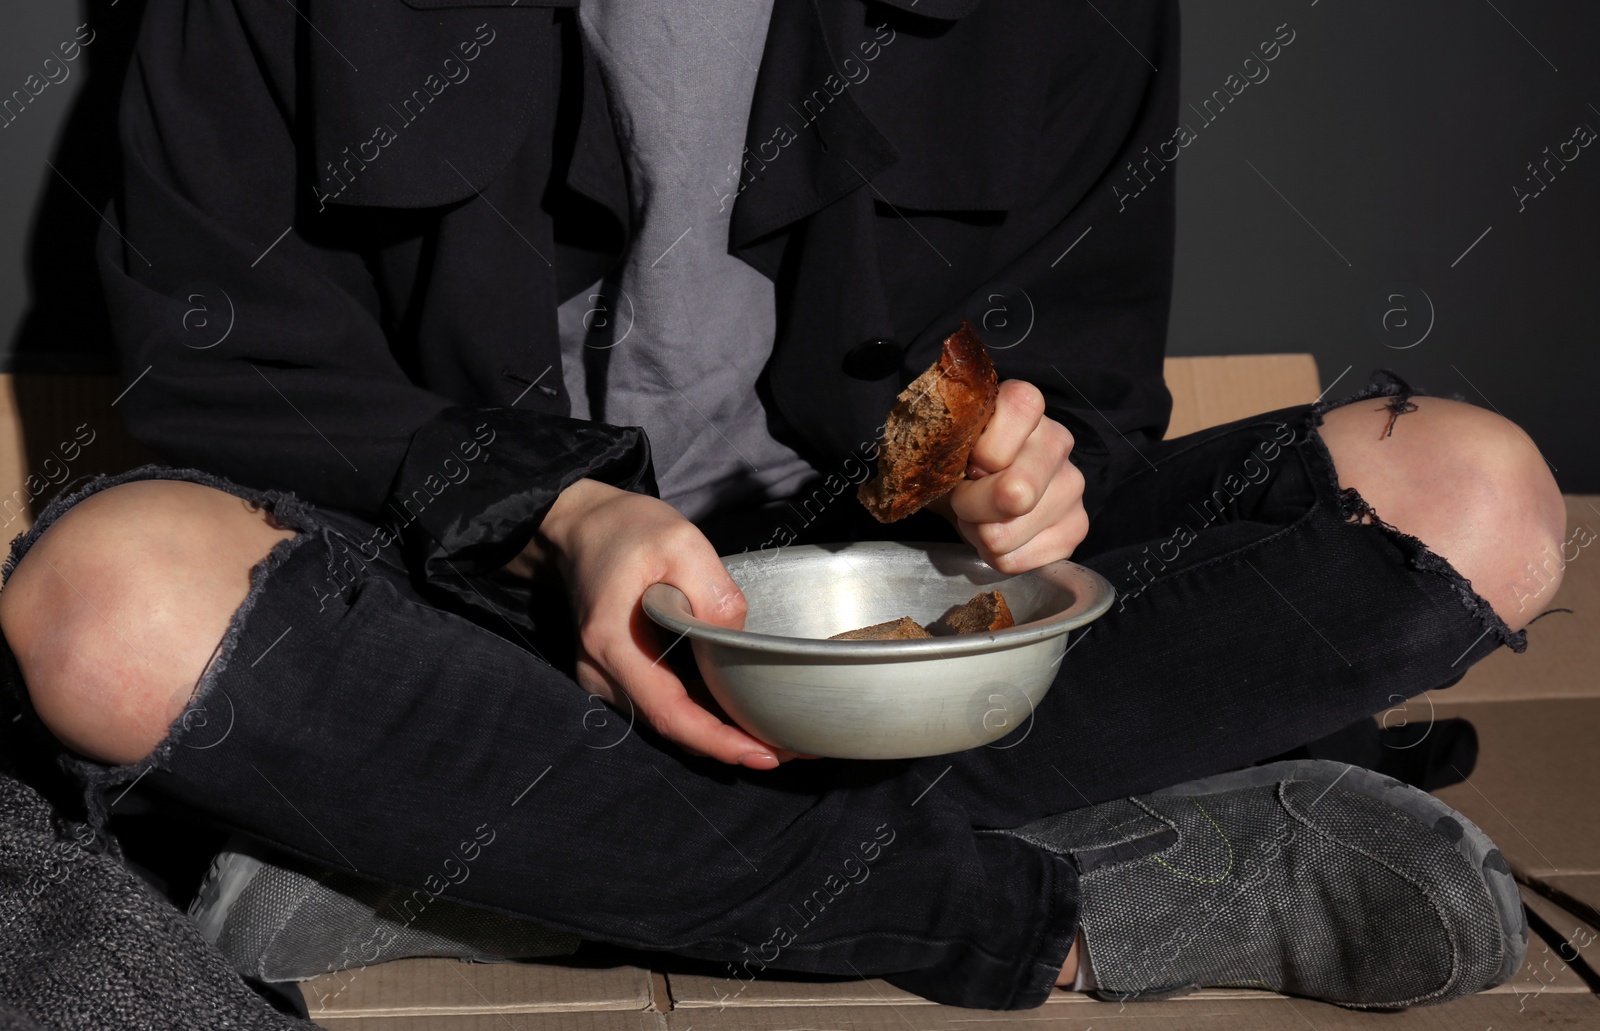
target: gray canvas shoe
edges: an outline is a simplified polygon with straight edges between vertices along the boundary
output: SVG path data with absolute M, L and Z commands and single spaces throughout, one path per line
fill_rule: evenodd
M 241 838 L 233 838 L 215 858 L 188 913 L 239 973 L 268 982 L 301 981 L 327 973 L 408 957 L 450 957 L 487 962 L 555 956 L 574 952 L 579 939 L 529 922 L 415 891 L 384 885 L 338 871 L 314 869 Z
M 1502 854 L 1475 825 L 1429 794 L 1369 771 L 1332 762 L 1297 761 L 1269 764 L 1048 818 L 1007 832 L 1075 860 L 1081 875 L 1080 928 L 1096 995 L 1117 1000 L 1171 997 L 1209 986 L 1257 987 L 1359 1008 L 1398 1008 L 1453 999 L 1502 983 L 1518 971 L 1527 947 L 1527 924 L 1516 886 Z

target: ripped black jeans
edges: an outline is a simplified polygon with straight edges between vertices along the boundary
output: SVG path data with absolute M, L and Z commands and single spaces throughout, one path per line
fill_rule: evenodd
M 148 760 L 114 768 L 64 756 L 101 814 L 128 793 L 147 794 L 330 867 L 530 918 L 590 940 L 676 952 L 725 964 L 729 996 L 768 967 L 840 976 L 878 975 L 937 1002 L 983 1008 L 1030 1008 L 1045 999 L 1074 938 L 1079 885 L 1071 862 L 997 832 L 1047 815 L 1248 765 L 1308 742 L 1425 690 L 1446 685 L 1502 643 L 1521 651 L 1524 635 L 1512 632 L 1442 559 L 1376 520 L 1353 491 L 1342 491 L 1316 429 L 1322 410 L 1298 406 L 1143 447 L 1140 467 L 1097 502 L 1090 535 L 1075 557 L 1109 577 L 1122 596 L 1109 613 L 1073 637 L 1059 684 L 1008 738 L 960 754 L 899 762 L 797 761 L 764 773 L 691 757 L 581 690 L 539 653 L 561 641 L 524 641 L 427 604 L 388 551 L 351 583 L 332 577 L 335 558 L 372 534 L 368 524 L 276 493 L 251 491 L 197 472 L 153 467 L 93 482 L 52 503 L 14 547 L 7 573 L 60 512 L 91 492 L 132 477 L 190 478 L 256 500 L 299 534 L 274 546 L 199 685 L 191 711 Z M 875 527 L 845 498 L 801 536 L 822 541 Z M 742 521 L 753 541 L 798 510 L 775 505 Z

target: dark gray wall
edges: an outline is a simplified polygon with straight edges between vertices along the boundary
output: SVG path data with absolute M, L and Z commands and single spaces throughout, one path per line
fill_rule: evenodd
M 1566 491 L 1600 492 L 1600 451 L 1597 447 L 1600 363 L 1592 311 L 1600 288 L 1600 147 L 1587 147 L 1521 210 L 1513 188 L 1529 181 L 1526 164 L 1571 138 L 1579 124 L 1600 128 L 1600 77 L 1592 57 L 1600 36 L 1600 4 L 1567 0 L 1185 0 L 1183 98 L 1197 107 L 1286 23 L 1295 38 L 1210 124 L 1193 114 L 1196 137 L 1166 172 L 1177 177 L 1180 213 L 1171 345 L 1172 354 L 1312 351 L 1335 395 L 1358 385 L 1372 367 L 1387 366 L 1430 390 L 1493 406 L 1525 427 L 1545 452 Z M 99 301 L 85 251 L 115 173 L 105 151 L 127 40 L 143 0 L 12 5 L 0 37 L 0 95 L 8 94 L 87 19 L 99 32 L 64 84 L 50 87 L 0 138 L 0 334 L 20 368 L 107 368 Z M 1098 6 L 1115 21 L 1116 0 Z
M 9 4 L 0 23 L 0 101 L 28 88 L 29 75 L 60 80 L 43 88 L 26 106 L 0 115 L 0 345 L 7 370 L 109 371 L 115 367 L 107 339 L 105 307 L 95 277 L 91 250 L 104 204 L 114 190 L 119 173 L 115 144 L 115 110 L 129 53 L 145 0 L 59 0 L 49 3 Z M 62 44 L 73 42 L 84 24 L 88 26 L 74 61 L 63 61 Z
M 28 284 L 25 271 L 30 231 L 39 201 L 52 174 L 48 164 L 72 103 L 85 79 L 82 60 L 71 63 L 68 77 L 58 85 L 50 85 L 12 122 L 9 115 L 0 115 L 0 196 L 0 340 L 12 340 L 28 302 Z M 8 4 L 0 37 L 0 98 L 9 98 L 13 90 L 22 89 L 29 73 L 41 73 L 44 59 L 58 54 L 59 43 L 73 39 L 75 27 L 84 22 L 76 3 Z
M 1520 203 L 1513 189 L 1529 181 L 1528 161 L 1543 160 L 1583 124 L 1600 133 L 1600 79 L 1594 57 L 1600 38 L 1600 4 L 1551 0 L 1307 0 L 1187 0 L 1184 5 L 1183 99 L 1198 107 L 1283 23 L 1296 33 L 1261 83 L 1246 86 L 1211 125 L 1189 112 L 1198 136 L 1169 168 L 1177 176 L 1180 215 L 1170 351 L 1175 354 L 1312 351 L 1327 385 L 1349 367 L 1330 397 L 1357 386 L 1373 367 L 1386 366 L 1429 390 L 1497 408 L 1531 433 L 1569 492 L 1600 492 L 1600 352 L 1594 315 L 1600 288 L 1600 145 L 1587 147 L 1536 196 Z

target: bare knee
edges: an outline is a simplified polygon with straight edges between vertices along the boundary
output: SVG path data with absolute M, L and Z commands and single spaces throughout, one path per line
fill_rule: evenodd
M 1383 521 L 1421 540 L 1472 582 L 1474 588 L 1514 630 L 1525 626 L 1549 601 L 1560 583 L 1560 566 L 1548 570 L 1548 555 L 1559 554 L 1566 530 L 1566 510 L 1559 488 L 1531 439 L 1513 423 L 1486 409 L 1445 399 L 1417 397 L 1417 411 L 1394 416 L 1385 397 L 1344 406 L 1326 414 L 1322 431 L 1342 485 L 1355 488 Z M 1536 565 L 1541 571 L 1537 579 L 1529 576 Z
M 225 492 L 186 481 L 144 479 L 106 488 L 71 507 L 36 540 L 0 593 L 0 630 L 14 651 L 34 705 L 44 723 L 66 745 L 87 756 L 106 762 L 132 762 L 151 753 L 186 707 L 200 675 L 249 588 L 250 571 L 279 540 L 294 536 L 243 500 Z

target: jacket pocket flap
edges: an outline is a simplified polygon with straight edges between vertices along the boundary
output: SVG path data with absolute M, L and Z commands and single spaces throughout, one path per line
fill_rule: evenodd
M 898 155 L 898 160 L 872 177 L 872 185 L 895 207 L 915 210 L 1004 211 L 1025 200 L 1036 178 L 1033 165 L 1046 108 L 1048 62 L 1018 49 L 1017 39 L 1027 37 L 1028 23 L 988 4 L 945 32 L 915 32 L 902 16 L 867 32 L 876 34 L 842 44 L 835 41 L 833 53 L 840 81 L 824 84 L 847 92 Z

